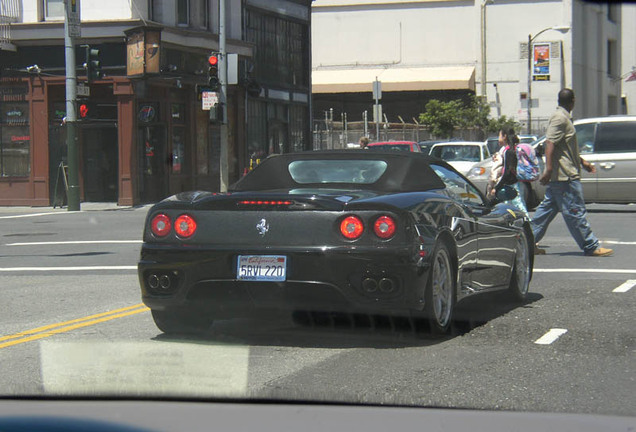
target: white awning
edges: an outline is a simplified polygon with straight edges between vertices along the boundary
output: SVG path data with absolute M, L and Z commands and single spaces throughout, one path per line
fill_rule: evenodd
M 377 78 L 382 84 L 382 92 L 405 91 L 475 89 L 475 66 L 458 66 L 456 67 L 399 68 L 361 69 L 343 69 L 313 70 L 312 75 L 312 93 L 339 93 L 362 92 L 372 92 L 373 83 Z

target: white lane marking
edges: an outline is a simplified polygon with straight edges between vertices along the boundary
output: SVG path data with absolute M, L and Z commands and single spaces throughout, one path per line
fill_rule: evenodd
M 636 274 L 636 269 L 601 269 L 579 268 L 555 268 L 549 269 L 535 268 L 532 272 L 551 273 L 557 273 L 561 272 L 566 273 L 605 273 Z
M 49 271 L 84 271 L 107 270 L 137 270 L 137 266 L 75 266 L 71 267 L 14 267 L 0 268 L 0 272 L 20 272 L 24 271 L 28 272 Z
M 614 241 L 608 241 L 604 240 L 600 242 L 604 244 L 627 245 L 636 245 L 636 242 L 632 242 Z
M 636 286 L 636 280 L 628 280 L 613 290 L 612 292 L 623 293 L 624 293 L 628 291 L 632 288 Z
M 551 329 L 545 334 L 534 342 L 536 344 L 543 345 L 547 345 L 551 344 L 564 334 L 567 333 L 567 329 L 563 329 L 555 328 L 556 329 Z
M 21 214 L 20 215 L 0 216 L 0 219 L 12 219 L 16 218 L 33 217 L 40 216 L 55 215 L 64 214 L 79 213 L 77 212 L 47 212 L 45 213 Z
M 62 241 L 40 242 L 23 242 L 9 243 L 5 246 L 23 246 L 56 245 L 86 244 L 140 244 L 144 242 L 141 240 L 95 240 L 93 241 Z

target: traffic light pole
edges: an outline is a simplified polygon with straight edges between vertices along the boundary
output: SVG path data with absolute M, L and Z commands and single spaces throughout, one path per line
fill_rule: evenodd
M 221 104 L 220 145 L 220 192 L 227 192 L 229 181 L 229 162 L 228 139 L 227 110 L 227 63 L 226 40 L 226 32 L 225 28 L 226 18 L 226 9 L 225 0 L 219 0 L 219 75 L 220 87 L 218 104 Z
M 76 124 L 77 119 L 76 112 L 76 103 L 77 83 L 75 66 L 76 62 L 74 40 L 70 33 L 69 16 L 70 11 L 69 4 L 69 0 L 64 0 L 65 14 L 65 21 L 64 25 L 65 37 L 65 58 L 66 80 L 66 131 L 67 153 L 68 175 L 68 190 L 67 195 L 68 205 L 67 207 L 68 211 L 80 211 L 79 171 L 79 155 L 77 139 Z

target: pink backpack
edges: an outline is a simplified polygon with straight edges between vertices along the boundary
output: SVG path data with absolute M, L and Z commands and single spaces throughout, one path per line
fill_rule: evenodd
M 530 182 L 539 178 L 540 172 L 539 162 L 533 147 L 528 144 L 521 143 L 516 145 L 517 165 L 516 173 L 519 181 L 525 181 Z

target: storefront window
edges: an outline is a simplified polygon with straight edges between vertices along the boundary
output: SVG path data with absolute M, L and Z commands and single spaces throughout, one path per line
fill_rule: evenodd
M 185 105 L 183 104 L 172 104 L 171 107 L 171 119 L 173 124 L 184 124 L 185 122 Z
M 303 151 L 307 149 L 306 140 L 307 142 L 307 137 L 306 133 L 307 129 L 308 107 L 305 105 L 293 105 L 290 110 L 290 123 L 291 145 L 291 150 L 295 152 L 298 151 Z
M 250 168 L 252 168 L 268 155 L 267 136 L 267 103 L 262 101 L 250 100 L 248 103 L 248 117 L 250 120 L 247 124 L 247 153 L 249 157 Z
M 209 156 L 208 136 L 207 131 L 209 127 L 209 118 L 208 111 L 198 110 L 195 111 L 196 119 L 196 130 L 195 134 L 196 150 L 196 168 L 197 174 L 203 176 L 208 175 L 210 160 Z
M 0 176 L 5 177 L 25 177 L 30 175 L 30 140 L 29 117 L 29 106 L 28 102 L 3 102 L 0 105 Z
M 172 136 L 172 161 L 171 165 L 173 174 L 181 174 L 183 170 L 185 161 L 185 127 L 173 127 Z

